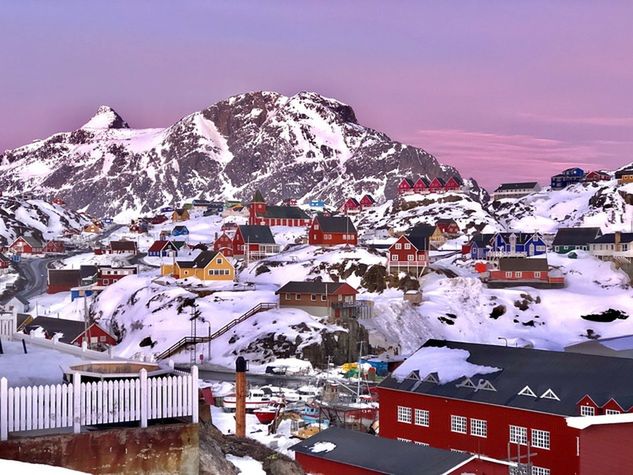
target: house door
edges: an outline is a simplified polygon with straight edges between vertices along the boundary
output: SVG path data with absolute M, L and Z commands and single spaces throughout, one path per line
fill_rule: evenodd
M 529 251 L 528 255 L 532 256 L 535 255 L 535 247 L 534 243 L 531 243 L 529 247 Z

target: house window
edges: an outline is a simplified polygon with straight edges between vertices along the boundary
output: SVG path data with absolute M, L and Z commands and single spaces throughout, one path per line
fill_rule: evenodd
M 540 278 L 541 276 L 541 272 L 539 271 L 535 271 L 534 273 L 534 277 L 536 278 Z
M 291 300 L 291 297 L 289 293 L 286 293 L 285 296 L 285 300 Z
M 581 406 L 580 409 L 580 415 L 583 416 L 594 416 L 595 414 L 595 408 L 592 406 Z
M 509 428 L 509 435 L 510 443 L 523 445 L 527 445 L 527 428 L 518 426 L 510 425 Z
M 222 260 L 223 259 L 220 258 L 216 259 L 216 264 L 222 264 Z
M 531 434 L 532 435 L 531 439 L 531 443 L 532 447 L 540 448 L 545 449 L 550 449 L 550 435 L 549 431 L 545 431 L 536 429 L 532 429 Z
M 315 294 L 311 294 L 311 301 L 316 301 L 317 299 Z
M 415 425 L 417 425 L 427 427 L 429 426 L 429 411 L 427 410 L 419 409 L 415 409 Z
M 298 292 L 296 295 L 295 293 L 295 300 L 301 300 L 301 296 Z
M 319 230 L 319 224 L 314 224 L 313 228 L 315 229 L 313 230 Z
M 104 279 L 103 282 L 104 285 L 108 285 L 109 284 L 109 280 L 108 279 Z
M 417 445 L 426 446 L 430 446 L 428 445 L 430 444 L 419 441 L 415 441 L 413 442 Z
M 472 419 L 471 417 L 470 424 L 470 432 L 472 436 L 487 438 L 487 420 Z
M 401 243 L 396 243 L 395 246 L 396 250 L 401 250 L 402 248 L 402 247 Z
M 407 256 L 409 262 L 410 261 L 414 261 L 415 257 L 415 256 L 410 254 L 410 255 Z
M 406 250 L 410 250 L 411 248 L 411 244 L 409 243 L 405 243 L 404 248 Z
M 324 237 L 325 240 L 331 240 L 331 236 L 332 238 L 331 234 L 325 234 Z
M 606 409 L 605 411 L 605 415 L 616 415 L 621 413 L 621 411 L 617 410 L 610 409 Z
M 555 246 L 555 252 L 559 252 L 560 250 L 560 246 Z
M 394 254 L 393 256 L 392 254 L 392 259 L 393 261 L 397 261 L 398 260 L 398 256 Z
M 327 300 L 327 296 L 324 294 L 322 294 L 321 297 L 321 301 L 325 301 Z
M 546 247 L 542 245 L 537 245 L 536 248 L 536 250 L 540 252 L 544 252 L 546 251 Z
M 516 272 L 515 273 L 516 278 L 522 278 L 522 272 L 518 271 Z
M 505 272 L 505 276 L 506 278 L 510 278 L 512 277 L 512 273 L 510 270 L 509 272 Z
M 550 469 L 545 468 L 536 466 L 532 466 L 531 473 L 531 475 L 550 475 Z
M 412 410 L 410 407 L 398 406 L 397 409 L 397 420 L 398 422 L 407 423 L 411 423 L 412 421 Z
M 102 342 L 106 342 L 106 336 L 99 336 L 99 341 Z
M 405 442 L 409 442 L 410 444 L 411 440 L 412 439 L 409 439 L 398 437 L 397 440 L 400 441 Z
M 467 418 L 463 416 L 459 416 L 451 415 L 451 432 L 466 434 L 467 432 Z

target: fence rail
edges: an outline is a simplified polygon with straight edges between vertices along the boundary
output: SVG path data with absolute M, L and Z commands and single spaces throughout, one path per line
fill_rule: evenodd
M 194 423 L 198 423 L 198 368 L 193 366 L 190 374 L 179 374 L 148 379 L 146 369 L 141 369 L 138 379 L 131 379 L 93 382 L 82 382 L 80 373 L 74 373 L 72 384 L 57 384 L 8 388 L 7 378 L 0 378 L 0 440 L 7 440 L 9 433 L 50 429 L 66 429 L 72 427 L 74 433 L 79 433 L 82 426 L 131 422 L 139 421 L 141 427 L 147 427 L 148 420 L 168 419 L 191 416 Z

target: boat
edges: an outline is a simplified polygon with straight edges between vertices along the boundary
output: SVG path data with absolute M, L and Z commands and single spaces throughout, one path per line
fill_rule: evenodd
M 254 410 L 263 408 L 273 403 L 283 403 L 283 398 L 274 395 L 270 393 L 267 393 L 258 388 L 256 389 L 251 389 L 247 392 L 245 403 L 247 412 L 253 412 Z M 236 410 L 236 394 L 232 394 L 223 398 L 223 404 L 224 410 L 231 412 Z
M 284 404 L 279 404 L 273 403 L 263 407 L 258 408 L 253 411 L 259 422 L 263 424 L 269 424 L 273 422 L 276 418 L 284 409 Z

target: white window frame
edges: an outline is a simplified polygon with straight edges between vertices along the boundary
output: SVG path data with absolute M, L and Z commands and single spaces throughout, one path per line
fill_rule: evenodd
M 467 417 L 463 416 L 455 415 L 451 415 L 451 432 L 464 434 L 468 434 L 468 421 Z
M 522 445 L 527 446 L 527 442 L 528 432 L 526 427 L 511 425 L 509 427 L 509 439 L 510 443 Z
M 606 409 L 605 411 L 605 415 L 614 415 L 621 414 L 621 411 L 613 409 Z
M 311 301 L 315 301 L 317 300 L 316 295 L 317 294 L 311 294 L 311 298 L 310 296 Z
M 406 423 L 411 423 L 412 421 L 412 409 L 411 407 L 401 406 L 397 406 L 397 422 Z
M 411 248 L 411 244 L 409 243 L 405 243 L 404 245 L 404 249 L 406 250 L 410 250 Z
M 429 427 L 430 421 L 430 414 L 428 410 L 420 409 L 416 408 L 414 414 L 414 424 L 418 426 Z
M 413 262 L 415 260 L 415 256 L 410 254 L 407 256 L 407 260 L 411 262 Z
M 594 407 L 589 405 L 581 405 L 580 408 L 580 415 L 583 416 L 595 416 L 595 412 L 596 412 Z
M 470 418 L 470 434 L 476 437 L 487 438 L 487 421 L 485 420 Z
M 327 301 L 327 296 L 325 294 L 321 294 L 321 301 Z
M 550 432 L 538 429 L 531 429 L 531 446 L 537 448 L 549 450 L 550 448 Z
M 550 475 L 551 471 L 547 468 L 535 466 L 532 466 L 531 473 L 530 475 Z
M 396 243 L 395 245 L 395 249 L 397 250 L 401 250 L 402 248 L 402 244 L 400 243 Z

